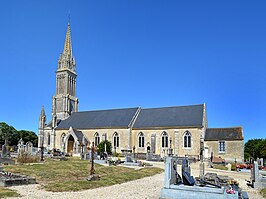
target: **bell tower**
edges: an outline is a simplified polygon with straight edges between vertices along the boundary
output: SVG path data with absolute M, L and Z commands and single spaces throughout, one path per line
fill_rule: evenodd
M 56 73 L 56 93 L 53 97 L 52 110 L 52 115 L 53 127 L 57 126 L 57 120 L 63 120 L 67 118 L 74 112 L 78 112 L 78 99 L 76 96 L 76 76 L 77 78 L 76 70 L 76 66 L 75 59 L 72 54 L 71 31 L 70 26 L 70 22 L 68 22 L 67 31 L 64 46 L 64 50 L 60 55 L 58 61 L 58 67 Z

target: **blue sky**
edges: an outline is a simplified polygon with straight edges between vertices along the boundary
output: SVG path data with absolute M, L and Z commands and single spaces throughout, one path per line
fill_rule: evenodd
M 0 20 L 1 24 L 0 39 L 1 74 L 0 83 L 1 87 L 0 98 L 1 105 L 0 114 L 0 121 L 4 121 L 18 129 L 31 130 L 37 132 L 38 118 L 43 104 L 49 120 L 51 116 L 52 97 L 55 92 L 55 74 L 59 55 L 62 51 L 67 27 L 68 13 L 71 12 L 71 22 L 73 53 L 76 58 L 77 66 L 77 95 L 80 101 L 79 110 L 88 110 L 131 107 L 159 107 L 197 104 L 206 103 L 209 127 L 220 127 L 243 126 L 245 139 L 258 138 L 265 138 L 266 106 L 266 1 L 169 1 L 146 0 L 58 1 L 49 0 L 43 1 L 34 0 L 30 1 L 11 0 L 0 2 Z

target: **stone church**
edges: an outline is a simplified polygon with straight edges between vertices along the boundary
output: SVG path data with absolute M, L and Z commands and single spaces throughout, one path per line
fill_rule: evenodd
M 38 147 L 43 146 L 46 150 L 59 149 L 64 152 L 78 155 L 94 142 L 96 146 L 103 140 L 109 140 L 112 144 L 112 150 L 119 153 L 126 151 L 133 151 L 139 154 L 144 154 L 149 153 L 163 157 L 167 155 L 169 148 L 173 149 L 173 153 L 179 156 L 183 157 L 187 155 L 191 157 L 199 158 L 200 152 L 200 147 L 204 147 L 204 157 L 209 158 L 212 156 L 220 157 L 230 161 L 242 161 L 244 157 L 244 144 L 242 127 L 222 128 L 208 128 L 208 123 L 206 113 L 206 105 L 202 104 L 185 106 L 180 106 L 153 108 L 144 108 L 138 107 L 119 109 L 88 111 L 78 111 L 78 99 L 76 95 L 76 64 L 72 52 L 70 23 L 68 23 L 67 31 L 63 51 L 60 55 L 58 61 L 58 67 L 56 73 L 56 92 L 52 99 L 52 120 L 46 123 L 46 114 L 43 106 L 39 119 L 38 142 Z

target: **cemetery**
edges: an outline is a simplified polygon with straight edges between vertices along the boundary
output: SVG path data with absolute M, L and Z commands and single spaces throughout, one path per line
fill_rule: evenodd
M 243 179 L 242 182 L 228 174 L 222 174 L 216 169 L 208 168 L 212 165 L 207 161 L 199 161 L 185 157 L 181 157 L 173 156 L 170 149 L 168 156 L 162 161 L 159 159 L 154 159 L 154 161 L 150 161 L 151 155 L 147 155 L 146 160 L 138 159 L 136 154 L 131 152 L 126 152 L 123 154 L 108 154 L 106 148 L 104 152 L 98 154 L 94 143 L 78 157 L 71 157 L 55 149 L 49 155 L 44 155 L 44 149 L 36 153 L 34 148 L 30 142 L 25 143 L 22 139 L 18 141 L 17 150 L 11 153 L 7 146 L 3 145 L 1 153 L 0 182 L 0 186 L 5 187 L 14 187 L 15 190 L 20 190 L 19 186 L 30 186 L 36 184 L 44 191 L 52 192 L 65 192 L 87 190 L 104 187 L 114 186 L 122 183 L 125 184 L 140 180 L 144 183 L 147 176 L 155 176 L 151 178 L 158 178 L 154 182 L 164 182 L 157 189 L 158 198 L 194 198 L 241 199 L 251 198 L 246 190 L 242 190 L 243 184 Z M 258 160 L 253 163 L 250 172 L 245 173 L 246 178 L 251 189 L 259 190 L 265 188 L 266 180 L 265 176 L 261 175 L 259 167 L 262 161 Z M 27 160 L 34 160 L 31 164 Z M 194 169 L 197 164 L 199 169 Z M 231 165 L 228 172 L 231 172 Z M 239 172 L 234 172 L 243 175 Z

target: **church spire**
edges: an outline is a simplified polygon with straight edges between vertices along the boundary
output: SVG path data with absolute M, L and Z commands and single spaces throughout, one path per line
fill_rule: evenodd
M 53 127 L 57 126 L 57 120 L 63 120 L 67 118 L 74 112 L 78 112 L 78 100 L 76 96 L 76 76 L 77 78 L 76 70 L 76 66 L 75 59 L 73 56 L 72 51 L 71 32 L 70 23 L 68 19 L 67 31 L 65 38 L 64 47 L 63 51 L 60 55 L 58 61 L 58 67 L 56 73 L 56 93 L 53 99 L 52 107 L 53 119 Z
M 71 59 L 72 57 L 72 51 L 71 36 L 70 22 L 69 20 L 68 24 L 66 36 L 64 46 L 64 53 L 65 55 L 70 57 Z
M 64 48 L 63 53 L 61 53 L 58 62 L 58 70 L 67 69 L 75 73 L 76 71 L 76 65 L 75 60 L 72 54 L 72 47 L 71 36 L 70 19 L 68 22 L 67 31 L 65 39 Z

